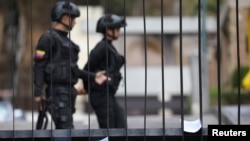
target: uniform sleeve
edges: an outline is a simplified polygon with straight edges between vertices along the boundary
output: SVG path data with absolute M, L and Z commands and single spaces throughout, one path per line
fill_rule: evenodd
M 79 77 L 84 80 L 88 80 L 90 77 L 90 80 L 94 80 L 95 78 L 95 73 L 90 72 L 83 70 L 79 70 Z
M 34 96 L 38 96 L 42 95 L 42 91 L 44 82 L 44 78 L 45 72 L 44 74 L 45 67 L 49 61 L 50 60 L 49 55 L 53 46 L 54 46 L 55 42 L 51 36 L 47 34 L 43 34 L 40 38 L 36 47 L 34 58 L 34 65 L 33 69 L 34 69 L 33 73 L 34 83 Z

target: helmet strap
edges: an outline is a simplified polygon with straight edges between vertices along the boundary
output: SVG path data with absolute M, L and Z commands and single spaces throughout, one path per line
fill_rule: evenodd
M 112 39 L 113 40 L 115 40 L 119 38 L 114 36 L 115 32 L 114 34 L 114 29 L 112 29 L 113 34 L 112 35 L 108 34 L 105 34 Z
M 60 23 L 68 29 L 69 31 L 72 30 L 72 27 L 66 24 L 61 21 L 57 21 Z

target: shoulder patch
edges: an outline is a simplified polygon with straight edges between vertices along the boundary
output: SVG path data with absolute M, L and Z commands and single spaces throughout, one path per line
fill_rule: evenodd
M 35 59 L 40 60 L 44 59 L 45 51 L 43 50 L 36 50 L 35 57 Z

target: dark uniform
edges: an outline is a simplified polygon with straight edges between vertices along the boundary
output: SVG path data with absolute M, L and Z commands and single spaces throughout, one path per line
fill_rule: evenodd
M 73 128 L 73 114 L 75 111 L 75 104 L 77 92 L 74 86 L 77 82 L 79 77 L 83 79 L 88 79 L 88 73 L 80 70 L 77 65 L 79 50 L 80 52 L 79 46 L 74 43 L 67 37 L 68 33 L 63 31 L 57 30 L 52 28 L 44 33 L 40 38 L 37 45 L 36 50 L 34 61 L 34 86 L 35 88 L 34 97 L 41 96 L 43 91 L 44 83 L 46 84 L 46 99 L 51 100 L 50 111 L 53 120 L 57 129 L 68 129 Z M 54 14 L 52 9 L 52 20 L 58 20 L 60 23 L 60 17 L 68 11 L 65 7 L 64 2 L 59 2 L 55 5 Z M 76 11 L 72 11 L 72 16 L 79 17 L 79 12 L 75 4 L 70 3 L 71 9 Z M 90 77 L 93 79 L 95 75 L 91 73 Z
M 125 128 L 126 122 L 125 124 L 124 112 L 120 105 L 119 105 L 115 95 L 122 77 L 120 72 L 120 68 L 124 65 L 125 61 L 124 56 L 120 55 L 113 45 L 111 40 L 107 40 L 106 35 L 95 47 L 91 52 L 88 61 L 84 66 L 84 70 L 92 72 L 97 72 L 101 70 L 106 70 L 107 74 L 106 75 L 110 77 L 112 81 L 108 81 L 101 85 L 99 85 L 93 81 L 87 81 L 87 79 L 84 80 L 85 87 L 89 94 L 91 105 L 97 116 L 98 122 L 100 128 Z M 114 24 L 118 27 L 123 27 L 123 19 L 115 15 L 117 19 Z M 103 18 L 103 17 L 99 21 L 99 23 Z M 98 28 L 97 32 L 100 30 Z
M 48 99 L 51 97 L 52 103 L 51 109 L 52 117 L 55 122 L 57 129 L 72 128 L 73 126 L 71 120 L 71 114 L 75 112 L 74 106 L 76 94 L 76 91 L 73 86 L 76 82 L 78 77 L 74 75 L 70 76 L 70 68 L 69 64 L 76 64 L 78 52 L 79 52 L 79 47 L 72 43 L 67 37 L 67 32 L 58 31 L 58 30 L 51 29 L 51 30 L 44 33 L 41 37 L 38 43 L 36 50 L 34 70 L 34 74 L 35 96 L 41 96 L 44 82 L 47 84 L 46 91 L 46 95 Z M 61 110 L 57 109 L 61 108 Z

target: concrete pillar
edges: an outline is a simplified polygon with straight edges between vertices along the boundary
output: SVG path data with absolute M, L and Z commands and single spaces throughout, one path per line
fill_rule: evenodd
M 207 61 L 204 56 L 202 60 L 201 73 L 201 81 L 203 82 L 200 82 L 199 75 L 200 74 L 199 69 L 199 59 L 197 55 L 193 55 L 190 57 L 191 73 L 191 80 L 193 85 L 192 86 L 191 110 L 192 114 L 196 114 L 195 115 L 200 113 L 200 108 L 202 108 L 202 114 L 208 112 L 209 110 L 209 105 L 210 101 L 209 96 L 209 89 L 207 64 Z M 200 95 L 200 89 L 202 89 L 202 95 Z M 202 83 L 201 87 L 200 88 L 200 83 Z M 202 102 L 202 107 L 200 107 L 201 103 Z M 199 99 L 201 99 L 202 96 L 202 101 Z

